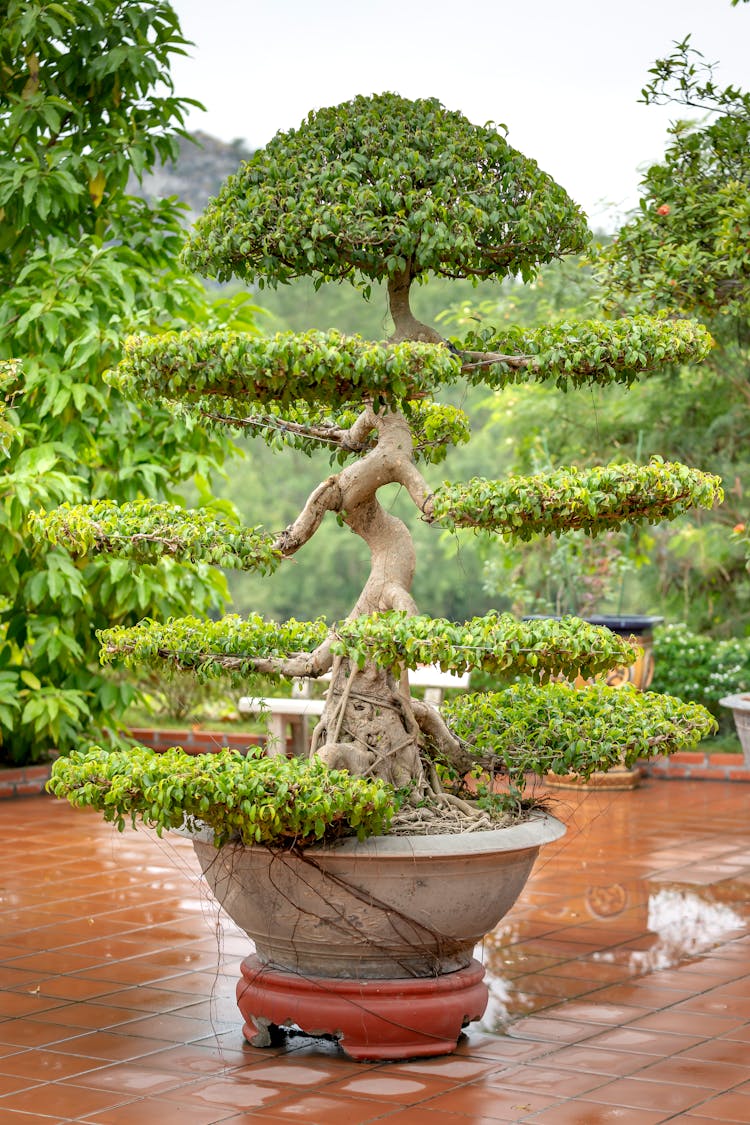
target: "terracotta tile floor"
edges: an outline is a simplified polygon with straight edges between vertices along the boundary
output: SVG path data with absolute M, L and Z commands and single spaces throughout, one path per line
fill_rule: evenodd
M 261 1051 L 243 1043 L 233 996 L 240 958 L 248 951 L 247 939 L 217 913 L 198 879 L 190 843 L 130 830 L 121 836 L 97 818 L 41 796 L 0 803 L 0 1124 L 84 1121 L 92 1125 L 198 1125 L 296 1121 L 332 1125 L 384 1121 L 392 1125 L 460 1125 L 526 1121 L 563 1125 L 750 1122 L 750 788 L 742 783 L 650 780 L 632 794 L 558 793 L 556 811 L 569 824 L 568 836 L 542 854 L 523 898 L 483 947 L 492 997 L 485 1020 L 470 1027 L 452 1057 L 395 1064 L 354 1064 L 334 1044 L 291 1036 L 284 1048 Z

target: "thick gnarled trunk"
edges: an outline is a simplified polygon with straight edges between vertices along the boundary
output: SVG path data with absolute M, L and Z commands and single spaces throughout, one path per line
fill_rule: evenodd
M 349 432 L 358 443 L 374 435 L 375 446 L 350 465 L 323 481 L 312 493 L 298 518 L 279 536 L 277 545 L 283 555 L 291 556 L 313 537 L 327 512 L 333 512 L 366 543 L 370 554 L 370 573 L 350 617 L 395 610 L 417 614 L 411 590 L 417 560 L 412 537 L 404 522 L 384 509 L 376 496 L 380 487 L 395 483 L 402 485 L 419 511 L 424 511 L 431 493 L 414 460 L 413 437 L 407 420 L 400 411 L 367 406 Z M 331 677 L 324 712 L 314 732 L 311 752 L 321 757 L 331 768 L 345 768 L 354 775 L 379 778 L 399 788 L 410 787 L 415 799 L 441 790 L 431 759 L 436 754 L 465 772 L 472 764 L 433 706 L 412 701 L 405 672 L 397 681 L 391 673 L 369 664 L 361 671 L 348 660 L 331 658 L 330 641 L 309 659 L 311 669 L 330 669 Z M 389 281 L 388 295 L 395 328 L 391 341 L 414 340 L 442 341 L 440 335 L 412 317 L 409 301 L 411 274 L 408 268 Z
M 399 788 L 412 785 L 423 794 L 427 789 L 419 753 L 419 729 L 408 698 L 390 674 L 371 665 L 360 670 L 347 659 L 335 664 L 327 699 L 327 706 L 316 732 L 313 751 L 331 768 L 344 768 L 359 776 L 380 778 Z

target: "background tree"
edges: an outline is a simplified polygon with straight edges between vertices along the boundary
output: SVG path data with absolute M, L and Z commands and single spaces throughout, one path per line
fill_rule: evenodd
M 412 591 L 417 559 L 409 528 L 380 501 L 383 488 L 400 485 L 421 520 L 432 526 L 478 528 L 523 540 L 578 528 L 595 533 L 628 523 L 671 518 L 693 505 L 711 506 L 721 494 L 718 479 L 677 464 L 616 465 L 430 487 L 420 469 L 465 437 L 466 418 L 436 398 L 443 387 L 463 383 L 496 387 L 547 379 L 563 391 L 592 383 L 630 383 L 657 364 L 704 356 L 710 340 L 696 323 L 640 317 L 529 330 L 514 326 L 479 329 L 460 342 L 449 342 L 411 310 L 411 287 L 429 273 L 479 279 L 518 274 L 529 282 L 542 264 L 583 249 L 589 238 L 584 216 L 559 186 L 490 127 L 477 127 L 432 99 L 411 101 L 387 93 L 312 113 L 298 130 L 278 135 L 232 176 L 195 228 L 185 260 L 209 276 L 275 285 L 310 275 L 316 282 L 347 280 L 367 291 L 374 280 L 386 285 L 393 332 L 381 345 L 333 332 L 281 333 L 267 340 L 225 330 L 170 333 L 131 340 L 114 382 L 146 402 L 172 401 L 206 423 L 240 429 L 282 449 L 324 442 L 339 465 L 316 486 L 284 530 L 232 529 L 153 504 L 66 507 L 36 522 L 39 532 L 79 553 L 114 552 L 138 562 L 184 555 L 272 571 L 311 542 L 328 516 L 361 538 L 369 553 L 370 572 L 346 620 L 270 623 L 255 615 L 203 622 L 194 617 L 103 631 L 104 659 L 196 670 L 201 675 L 331 677 L 323 715 L 313 737 L 313 756 L 327 765 L 407 791 L 412 817 L 429 823 L 467 805 L 443 789 L 438 766 L 460 779 L 476 760 L 519 779 L 525 767 L 581 772 L 695 740 L 705 728 L 697 714 L 655 697 L 576 692 L 562 684 L 454 704 L 447 723 L 436 709 L 410 697 L 402 673 L 426 662 L 449 670 L 520 671 L 533 681 L 606 669 L 632 657 L 632 649 L 612 633 L 575 620 L 522 622 L 492 613 L 461 625 L 420 615 Z M 618 737 L 601 740 L 602 709 L 619 711 Z M 520 748 L 514 738 L 520 710 L 527 716 Z M 647 748 L 639 736 L 652 726 L 661 733 Z M 537 743 L 530 728 L 554 732 Z
M 698 316 L 708 325 L 716 345 L 700 370 L 676 369 L 639 390 L 636 416 L 622 409 L 601 415 L 608 439 L 632 448 L 636 430 L 646 435 L 647 442 L 709 469 L 722 475 L 727 484 L 727 503 L 715 512 L 688 520 L 673 535 L 659 534 L 656 547 L 661 555 L 661 592 L 682 618 L 702 627 L 728 633 L 749 627 L 750 591 L 740 535 L 733 537 L 729 529 L 747 522 L 746 494 L 750 484 L 750 385 L 750 94 L 734 86 L 719 86 L 713 70 L 687 38 L 667 57 L 656 62 L 642 96 L 646 104 L 672 103 L 703 114 L 700 120 L 674 122 L 664 159 L 648 168 L 642 182 L 640 207 L 603 255 L 603 283 L 610 308 L 666 312 L 672 316 Z
M 8 0 L 0 29 L 0 359 L 19 361 L 6 371 L 3 450 L 7 455 L 0 469 L 0 560 L 0 762 L 28 762 L 115 721 L 134 689 L 102 677 L 92 630 L 106 623 L 218 604 L 224 593 L 223 578 L 204 564 L 133 570 L 120 560 L 96 559 L 79 569 L 61 549 L 31 544 L 24 528 L 30 509 L 104 496 L 117 500 L 175 494 L 178 485 L 217 466 L 227 446 L 162 410 L 147 417 L 103 382 L 102 373 L 120 358 L 123 336 L 135 327 L 154 332 L 164 325 L 214 319 L 201 287 L 175 265 L 182 238 L 181 207 L 173 200 L 147 202 L 128 193 L 127 182 L 175 154 L 186 101 L 173 97 L 168 63 L 184 46 L 176 16 L 164 0 L 73 0 L 65 4 Z
M 746 631 L 750 614 L 750 585 L 745 567 L 748 424 L 748 209 L 750 197 L 750 164 L 748 160 L 748 94 L 736 88 L 718 86 L 714 73 L 686 39 L 668 58 L 656 61 L 642 98 L 647 104 L 671 102 L 703 117 L 674 123 L 665 157 L 646 171 L 639 208 L 614 239 L 602 243 L 596 276 L 581 270 L 563 289 L 564 300 L 543 308 L 544 284 L 531 308 L 558 322 L 576 320 L 586 305 L 603 307 L 608 313 L 665 313 L 673 317 L 698 316 L 708 324 L 716 345 L 701 366 L 670 366 L 626 391 L 617 386 L 596 387 L 566 402 L 543 386 L 513 388 L 494 398 L 488 424 L 498 446 L 513 445 L 515 471 L 528 472 L 541 463 L 584 465 L 616 455 L 641 459 L 657 453 L 710 469 L 727 481 L 726 504 L 711 513 L 692 512 L 671 524 L 612 538 L 614 574 L 602 589 L 597 609 L 609 612 L 657 612 L 719 635 Z M 517 604 L 526 610 L 563 604 L 575 607 L 580 590 L 600 574 L 597 547 L 581 537 L 576 540 L 488 551 L 487 586 L 498 593 L 512 575 L 519 576 Z M 511 311 L 505 291 L 491 305 L 467 310 L 469 314 L 505 319 Z

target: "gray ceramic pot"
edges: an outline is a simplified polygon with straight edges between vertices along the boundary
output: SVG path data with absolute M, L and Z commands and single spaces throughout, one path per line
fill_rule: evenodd
M 275 968 L 317 976 L 351 979 L 377 979 L 436 975 L 464 968 L 470 963 L 474 946 L 498 924 L 522 891 L 541 845 L 561 838 L 566 828 L 552 816 L 538 812 L 524 823 L 505 829 L 455 835 L 373 837 L 361 842 L 351 838 L 329 846 L 318 845 L 297 853 L 231 844 L 216 850 L 211 843 L 194 838 L 194 847 L 209 885 L 228 915 L 254 940 L 260 960 Z

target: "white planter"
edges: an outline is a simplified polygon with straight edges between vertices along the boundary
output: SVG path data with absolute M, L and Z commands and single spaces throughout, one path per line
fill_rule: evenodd
M 231 844 L 218 849 L 196 838 L 193 845 L 210 888 L 229 915 L 254 940 L 259 959 L 272 968 L 320 977 L 367 980 L 435 976 L 465 968 L 471 962 L 473 947 L 495 926 L 519 897 L 541 845 L 561 838 L 566 827 L 548 814 L 537 813 L 524 823 L 505 829 L 458 835 L 372 837 L 363 841 L 348 839 L 329 846 L 317 845 L 298 853 Z
M 725 697 L 720 700 L 720 705 L 732 709 L 737 732 L 743 751 L 745 763 L 750 768 L 750 693 L 744 693 Z

